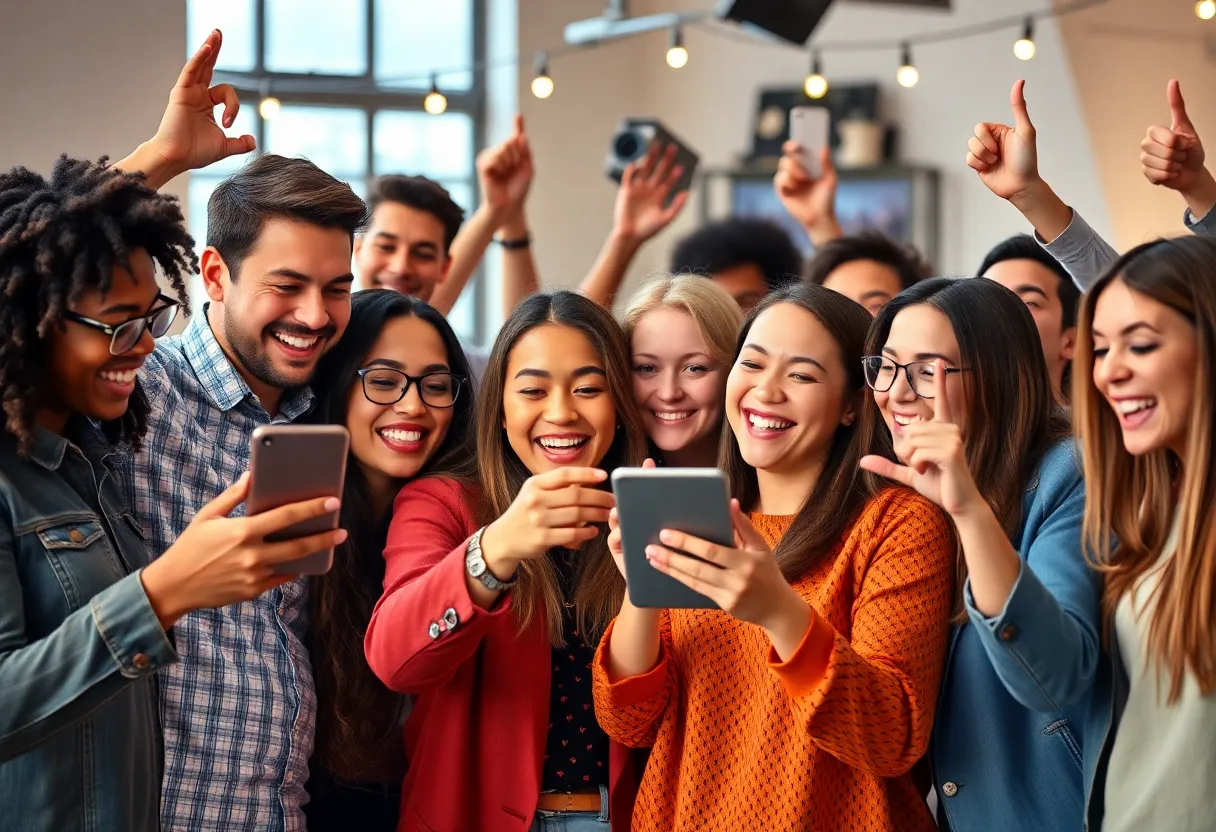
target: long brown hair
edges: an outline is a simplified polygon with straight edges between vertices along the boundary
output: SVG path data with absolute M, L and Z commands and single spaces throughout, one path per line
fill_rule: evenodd
M 979 493 L 983 495 L 1010 540 L 1016 540 L 1023 518 L 1025 496 L 1045 452 L 1072 433 L 1067 412 L 1057 404 L 1036 326 L 1022 299 L 995 281 L 979 278 L 938 278 L 927 279 L 900 293 L 880 310 L 867 338 L 866 355 L 879 355 L 885 345 L 895 318 L 903 309 L 922 304 L 940 311 L 949 321 L 959 346 L 964 396 L 960 405 L 965 411 L 965 455 Z M 957 555 L 956 624 L 966 620 L 961 597 L 968 569 L 960 545 Z M 895 460 L 890 432 L 882 429 L 883 455 Z M 876 406 L 869 409 L 881 420 Z
M 856 519 L 866 503 L 882 489 L 878 479 L 858 466 L 862 457 L 873 449 L 881 425 L 858 419 L 850 425 L 838 425 L 822 472 L 774 553 L 786 579 L 793 583 L 837 547 L 846 527 Z M 870 316 L 862 306 L 838 293 L 811 283 L 799 283 L 770 294 L 747 315 L 737 340 L 734 357 L 736 364 L 754 323 L 767 310 L 781 303 L 791 303 L 807 311 L 823 324 L 837 344 L 847 377 L 846 396 L 854 399 L 860 411 L 866 393 L 861 359 Z M 760 498 L 756 470 L 744 460 L 735 434 L 727 421 L 724 426 L 720 466 L 728 473 L 732 494 L 745 512 L 753 509 Z
M 406 698 L 386 688 L 369 669 L 362 646 L 373 608 L 382 593 L 385 567 L 383 556 L 392 507 L 382 511 L 383 495 L 376 495 L 355 458 L 348 460 L 339 523 L 349 534 L 347 541 L 336 549 L 332 570 L 314 579 L 311 595 L 312 620 L 311 639 L 317 702 L 315 757 L 320 764 L 340 777 L 357 778 L 370 766 L 386 765 L 385 759 L 400 747 L 399 722 Z M 456 335 L 442 315 L 422 301 L 390 290 L 380 289 L 353 293 L 348 331 L 318 365 L 313 387 L 318 398 L 313 417 L 320 423 L 345 424 L 351 392 L 361 383 L 358 373 L 386 325 L 394 319 L 414 316 L 435 328 L 444 344 L 451 373 L 469 379 L 469 367 Z M 444 476 L 468 482 L 474 475 L 471 441 L 473 394 L 471 382 L 466 381 L 458 393 L 447 434 L 417 476 Z
M 1216 490 L 1216 451 L 1213 447 L 1212 373 L 1216 371 L 1216 240 L 1190 237 L 1146 243 L 1126 253 L 1082 299 L 1073 385 L 1074 416 L 1083 454 L 1086 489 L 1084 536 L 1096 565 L 1105 575 L 1103 610 L 1107 633 L 1117 605 L 1163 557 L 1177 508 L 1179 534 L 1176 547 L 1162 567 L 1149 623 L 1147 654 L 1157 668 L 1169 671 L 1171 704 L 1180 696 L 1185 672 L 1191 671 L 1205 697 L 1216 691 L 1216 652 L 1211 635 L 1216 628 L 1216 527 L 1212 519 Z M 1094 385 L 1093 324 L 1095 309 L 1102 292 L 1118 279 L 1133 291 L 1175 310 L 1195 326 L 1198 359 L 1190 371 L 1194 393 L 1185 460 L 1165 448 L 1133 457 L 1124 446 L 1117 417 Z
M 491 522 L 506 512 L 531 474 L 506 441 L 503 403 L 509 357 L 517 342 L 531 330 L 549 323 L 571 328 L 585 336 L 603 361 L 609 393 L 615 407 L 618 430 L 599 467 L 611 473 L 618 466 L 639 466 L 645 458 L 648 440 L 633 396 L 628 346 L 623 331 L 608 312 L 586 297 L 569 291 L 535 294 L 520 304 L 500 329 L 481 384 L 475 424 L 476 452 L 482 490 L 482 522 Z M 602 527 L 599 536 L 586 544 L 576 562 L 574 602 L 580 630 L 590 643 L 601 636 L 623 601 L 625 585 L 607 549 L 607 529 Z M 564 643 L 562 616 L 564 599 L 553 562 L 547 557 L 523 562 L 512 596 L 513 608 L 521 633 L 537 614 L 543 614 L 550 640 L 556 647 Z

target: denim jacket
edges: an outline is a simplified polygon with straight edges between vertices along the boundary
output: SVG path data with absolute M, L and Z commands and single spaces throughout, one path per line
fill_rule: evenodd
M 69 432 L 77 443 L 39 428 L 32 457 L 20 459 L 14 437 L 0 433 L 0 827 L 28 832 L 155 832 L 158 826 L 162 757 L 153 674 L 177 656 L 143 589 L 138 571 L 149 562 L 140 532 L 105 459 L 111 449 L 94 426 L 75 419 Z
M 1081 548 L 1084 486 L 1072 440 L 1059 443 L 1045 454 L 1034 483 L 1025 496 L 1022 528 L 1013 542 L 1022 560 L 1019 575 L 1003 611 L 989 619 L 975 608 L 968 581 L 964 593 L 969 622 L 955 628 L 934 727 L 931 758 L 942 826 L 952 832 L 987 832 L 991 830 L 1034 830 L 1038 832 L 1077 832 L 1084 826 L 1086 787 L 1103 744 L 1089 724 L 1103 705 L 1095 683 L 1101 669 L 1100 575 L 1088 565 Z

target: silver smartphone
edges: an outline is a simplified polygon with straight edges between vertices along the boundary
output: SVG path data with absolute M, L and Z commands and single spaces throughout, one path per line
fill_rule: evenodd
M 341 425 L 272 425 L 256 428 L 252 437 L 249 493 L 246 504 L 247 514 L 253 515 L 289 504 L 324 497 L 342 497 L 349 446 L 349 431 Z M 275 570 L 281 574 L 306 575 L 324 574 L 332 568 L 334 551 L 332 547 L 280 565 Z M 267 541 L 275 542 L 309 536 L 337 528 L 339 512 L 333 512 L 288 527 L 267 537 Z
M 803 166 L 814 180 L 824 175 L 819 158 L 823 148 L 828 145 L 830 138 L 830 127 L 831 119 L 830 112 L 826 107 L 806 106 L 792 108 L 790 115 L 790 138 L 800 146 L 799 158 Z
M 649 544 L 659 544 L 659 534 L 664 528 L 681 531 L 720 545 L 734 547 L 734 530 L 730 515 L 729 491 L 725 474 L 717 468 L 622 468 L 612 474 L 612 483 L 618 512 L 629 597 L 634 606 L 649 608 L 687 609 L 718 609 L 715 602 L 654 568 L 646 559 L 645 550 Z

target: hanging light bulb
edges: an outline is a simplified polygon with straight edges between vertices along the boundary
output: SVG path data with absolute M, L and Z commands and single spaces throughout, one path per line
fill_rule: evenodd
M 916 85 L 919 79 L 919 74 L 912 62 L 910 46 L 905 43 L 902 48 L 902 56 L 901 65 L 897 73 L 897 80 L 900 85 L 906 88 L 910 88 Z
M 1202 20 L 1210 20 L 1216 17 L 1216 0 L 1199 0 L 1195 6 L 1195 14 Z
M 534 96 L 539 99 L 547 99 L 553 94 L 555 85 L 549 73 L 546 53 L 542 52 L 536 56 L 535 69 L 536 73 L 531 85 L 531 89 Z
M 1023 61 L 1029 61 L 1036 55 L 1036 46 L 1034 41 L 1033 18 L 1028 17 L 1026 21 L 1022 37 L 1016 41 L 1013 48 L 1014 54 L 1017 58 Z
M 666 55 L 666 60 L 669 66 L 674 69 L 680 69 L 687 65 L 689 58 L 688 50 L 683 46 L 681 26 L 674 26 L 671 31 L 670 47 Z
M 432 115 L 438 115 L 444 113 L 447 108 L 447 98 L 439 91 L 437 83 L 437 76 L 432 75 L 432 80 L 431 89 L 424 101 L 424 108 L 426 112 Z
M 811 72 L 807 77 L 804 84 L 804 90 L 807 96 L 812 99 L 820 99 L 824 97 L 828 89 L 828 82 L 822 73 L 821 59 L 820 55 L 817 51 L 813 56 Z
M 279 113 L 281 109 L 281 102 L 271 94 L 271 85 L 269 80 L 265 80 L 260 84 L 258 110 L 262 119 L 266 120 L 270 120 L 276 117 Z

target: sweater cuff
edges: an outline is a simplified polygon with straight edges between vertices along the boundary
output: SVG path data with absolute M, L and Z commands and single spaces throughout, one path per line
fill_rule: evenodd
M 812 621 L 804 637 L 788 660 L 782 661 L 774 649 L 770 646 L 767 663 L 769 668 L 778 678 L 790 696 L 794 699 L 808 695 L 820 686 L 827 674 L 832 654 L 835 648 L 836 633 L 830 624 L 811 606 Z
M 1202 218 L 1196 218 L 1191 210 L 1188 207 L 1184 212 L 1184 223 L 1186 227 L 1196 234 L 1206 236 L 1216 236 L 1216 208 L 1211 209 Z
M 667 657 L 660 639 L 659 656 L 656 665 L 650 670 L 640 675 L 614 680 L 609 669 L 608 651 L 615 624 L 615 619 L 605 631 L 595 655 L 594 675 L 605 682 L 601 687 L 602 692 L 606 694 L 608 707 L 615 710 L 633 707 L 664 695 L 667 683 Z
M 170 640 L 152 607 L 144 589 L 140 570 L 125 577 L 93 598 L 91 602 L 92 617 L 100 635 L 124 677 L 134 679 L 152 674 L 161 667 L 176 662 L 177 655 Z

